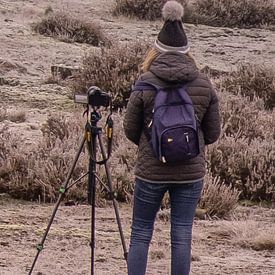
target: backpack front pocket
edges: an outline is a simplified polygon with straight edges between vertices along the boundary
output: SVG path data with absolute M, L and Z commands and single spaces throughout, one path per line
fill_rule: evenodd
M 198 138 L 196 130 L 191 127 L 185 126 L 176 126 L 178 127 L 169 128 L 162 132 L 160 139 L 159 146 L 159 154 L 161 162 L 173 162 L 187 160 L 193 158 L 199 154 Z

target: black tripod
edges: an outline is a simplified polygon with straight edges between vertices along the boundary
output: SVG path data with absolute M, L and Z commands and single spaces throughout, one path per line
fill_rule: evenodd
M 31 275 L 39 255 L 43 248 L 47 236 L 59 206 L 65 194 L 72 186 L 81 181 L 84 177 L 88 175 L 88 202 L 91 206 L 91 274 L 94 275 L 95 245 L 95 211 L 96 183 L 96 179 L 100 182 L 108 192 L 110 199 L 112 200 L 119 231 L 125 259 L 127 263 L 127 250 L 123 233 L 119 214 L 118 205 L 112 185 L 111 176 L 107 162 L 110 156 L 113 132 L 113 122 L 110 114 L 108 117 L 106 124 L 107 128 L 108 152 L 106 154 L 101 135 L 102 133 L 102 128 L 97 126 L 98 121 L 101 119 L 101 115 L 97 111 L 96 107 L 88 105 L 87 114 L 87 121 L 85 129 L 85 135 L 82 141 L 66 179 L 63 185 L 59 190 L 60 194 L 51 217 L 48 225 L 41 241 L 37 246 L 37 253 L 29 273 Z M 83 175 L 71 184 L 69 184 L 72 175 L 83 148 L 86 141 L 89 153 L 89 171 Z M 99 177 L 96 172 L 96 164 L 100 165 L 104 165 L 107 178 L 107 184 L 104 183 Z M 98 162 L 96 157 L 97 153 L 97 148 L 99 149 L 102 156 L 102 160 Z M 89 111 L 91 107 L 93 111 Z

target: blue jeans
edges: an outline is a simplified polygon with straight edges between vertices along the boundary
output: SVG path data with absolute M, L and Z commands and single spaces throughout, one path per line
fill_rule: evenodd
M 198 201 L 200 197 L 203 186 L 203 180 L 188 184 L 153 184 L 137 179 L 135 187 L 132 228 L 128 258 L 128 275 L 144 275 L 146 271 L 148 251 L 153 232 L 156 215 L 160 207 L 164 195 L 168 190 L 171 204 L 171 264 L 171 275 L 188 275 L 190 271 L 191 257 L 191 251 L 192 229 L 195 212 Z

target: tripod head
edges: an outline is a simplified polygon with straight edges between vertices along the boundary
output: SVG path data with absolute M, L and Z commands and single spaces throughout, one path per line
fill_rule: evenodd
M 83 104 L 87 106 L 87 108 L 84 114 L 87 114 L 87 121 L 88 119 L 93 127 L 97 126 L 97 122 L 102 118 L 101 114 L 97 111 L 102 107 L 106 108 L 110 107 L 110 113 L 107 119 L 106 126 L 108 126 L 108 124 L 112 124 L 113 127 L 113 122 L 110 123 L 112 112 L 112 103 L 111 96 L 107 93 L 101 90 L 99 87 L 95 86 L 91 86 L 87 91 L 88 92 L 84 95 L 78 95 L 76 94 L 74 98 L 75 103 L 78 103 Z
M 111 96 L 96 86 L 91 86 L 87 91 L 86 95 L 75 95 L 74 102 L 86 105 L 86 109 L 83 115 L 87 114 L 87 122 L 85 128 L 85 134 L 88 145 L 90 155 L 96 164 L 104 164 L 110 157 L 112 149 L 113 134 L 113 130 L 112 109 L 112 103 Z M 107 156 L 102 158 L 104 159 L 100 161 L 96 160 L 95 152 L 96 150 L 96 138 L 102 133 L 102 128 L 97 126 L 97 123 L 101 120 L 102 116 L 99 111 L 101 107 L 109 108 L 110 111 L 106 121 L 105 129 L 107 138 Z
M 99 88 L 96 86 L 92 86 L 87 90 L 87 94 L 83 95 L 75 95 L 74 102 L 75 100 L 75 103 L 85 104 L 91 106 L 92 108 L 109 107 L 111 104 L 111 96 L 107 93 L 103 91 Z

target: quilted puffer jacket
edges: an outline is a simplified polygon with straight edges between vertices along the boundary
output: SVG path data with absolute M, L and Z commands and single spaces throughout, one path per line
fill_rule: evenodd
M 175 52 L 168 52 L 159 55 L 152 63 L 148 72 L 141 75 L 139 79 L 153 84 L 160 87 L 167 87 L 180 83 L 187 84 L 187 92 L 191 98 L 194 106 L 195 112 L 200 122 L 199 129 L 200 155 L 190 160 L 174 164 L 162 163 L 155 157 L 150 144 L 144 132 L 145 126 L 149 124 L 152 118 L 152 112 L 156 91 L 152 90 L 136 91 L 132 92 L 127 107 L 124 123 L 124 130 L 127 138 L 138 145 L 138 153 L 135 171 L 136 178 L 154 183 L 190 183 L 202 179 L 206 173 L 205 162 L 205 145 L 213 143 L 217 140 L 220 134 L 220 121 L 218 99 L 215 91 L 207 76 L 199 72 L 193 60 L 187 56 L 183 54 Z

